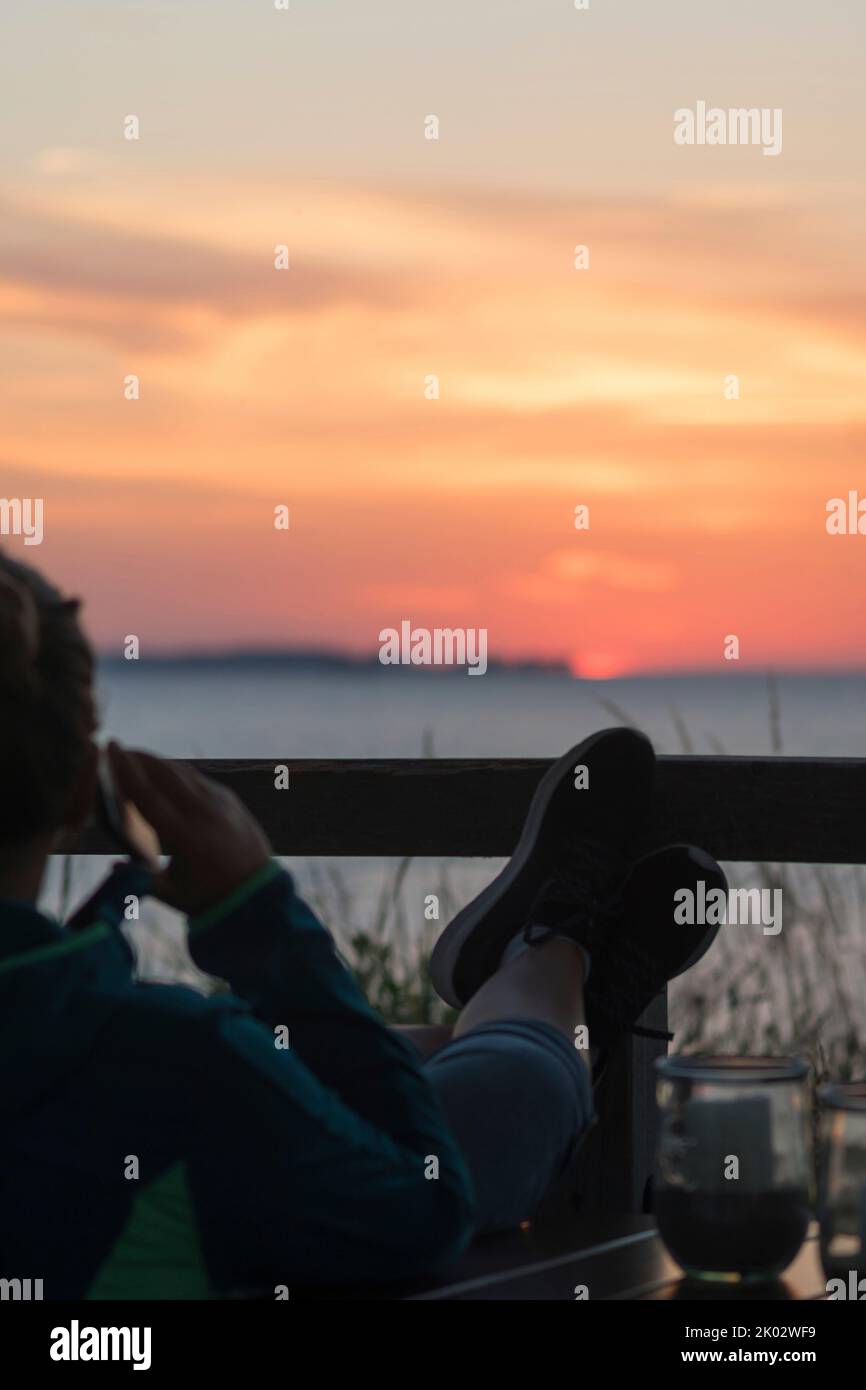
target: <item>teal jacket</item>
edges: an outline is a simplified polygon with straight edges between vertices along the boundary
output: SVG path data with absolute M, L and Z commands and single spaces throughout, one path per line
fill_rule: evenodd
M 229 983 L 231 992 L 207 997 L 187 987 L 136 983 L 130 950 L 119 928 L 127 894 L 147 891 L 146 875 L 127 865 L 118 866 L 73 927 L 62 927 L 27 904 L 0 900 L 0 1279 L 43 1279 L 44 1298 L 205 1298 L 254 1289 L 283 1298 L 294 1288 L 405 1280 L 437 1273 L 458 1258 L 471 1233 L 472 1203 L 469 1177 L 414 1050 L 381 1023 L 338 958 L 329 934 L 295 893 L 291 877 L 273 862 L 222 904 L 189 924 L 190 953 L 201 969 Z

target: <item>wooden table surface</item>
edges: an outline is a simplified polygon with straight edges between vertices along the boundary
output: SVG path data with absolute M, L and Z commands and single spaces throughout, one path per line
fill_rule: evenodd
M 583 1285 L 590 1300 L 792 1300 L 826 1299 L 826 1280 L 820 1262 L 816 1227 L 814 1223 L 798 1256 L 777 1283 L 761 1286 L 687 1281 L 657 1235 L 652 1217 L 606 1218 L 603 1223 L 579 1222 L 542 1225 L 476 1241 L 450 1279 L 402 1296 L 422 1300 L 464 1300 L 574 1301 Z

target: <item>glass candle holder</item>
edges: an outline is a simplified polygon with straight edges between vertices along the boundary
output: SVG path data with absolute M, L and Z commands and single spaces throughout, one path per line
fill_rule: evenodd
M 809 1066 L 799 1058 L 694 1055 L 664 1058 L 657 1061 L 660 1138 L 654 1193 L 655 1214 L 661 1239 L 689 1277 L 733 1281 L 766 1281 L 776 1278 L 795 1257 L 804 1239 L 810 1218 L 810 1161 L 805 1081 Z
M 830 1084 L 819 1090 L 822 1139 L 821 1172 L 818 1212 L 820 1223 L 820 1246 L 823 1266 L 828 1279 L 841 1279 L 857 1288 L 860 1280 L 866 1280 L 866 1082 Z

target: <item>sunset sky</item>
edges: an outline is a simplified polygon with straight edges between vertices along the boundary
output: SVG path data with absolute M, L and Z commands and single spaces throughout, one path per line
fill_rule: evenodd
M 744 668 L 866 665 L 866 536 L 827 536 L 826 501 L 866 487 L 866 93 L 866 9 L 850 0 L 595 1 L 582 13 L 568 0 L 292 0 L 288 14 L 261 0 L 34 4 L 7 0 L 0 23 L 0 464 L 0 496 L 45 498 L 45 543 L 3 542 L 86 599 L 88 628 L 101 648 L 116 651 L 129 632 L 148 650 L 303 644 L 375 652 L 383 626 L 486 626 L 491 657 L 563 658 L 584 675 L 721 667 L 724 636 L 738 634 Z M 672 113 L 696 104 L 782 108 L 783 152 L 775 158 L 753 147 L 677 147 Z M 290 506 L 291 530 L 273 529 L 275 505 Z M 290 246 L 291 269 L 274 270 L 274 245 Z M 573 529 L 575 505 L 590 506 L 590 531 Z M 140 376 L 141 400 L 123 399 L 127 374 Z M 590 270 L 573 269 L 575 245 L 590 247 Z M 139 141 L 122 138 L 128 113 L 141 120 Z M 724 399 L 727 375 L 740 377 L 741 400 Z M 424 398 L 428 373 L 440 377 L 440 400 Z M 428 114 L 440 118 L 439 141 L 423 138 Z

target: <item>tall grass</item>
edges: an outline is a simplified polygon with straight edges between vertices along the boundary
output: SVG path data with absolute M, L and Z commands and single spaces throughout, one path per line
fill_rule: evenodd
M 714 1051 L 739 1055 L 800 1053 L 810 1058 L 815 1082 L 866 1076 L 866 871 L 860 867 L 756 863 L 725 866 L 732 886 L 782 889 L 783 925 L 777 936 L 765 935 L 760 926 L 724 926 L 711 950 L 697 966 L 671 984 L 670 1011 L 675 1051 Z M 394 869 L 385 869 L 377 911 L 371 923 L 341 932 L 338 924 L 354 921 L 351 889 L 336 864 L 320 865 L 314 871 L 314 900 L 322 918 L 334 926 L 348 962 L 371 1001 L 389 1022 L 439 1023 L 449 1017 L 428 984 L 426 966 L 435 936 L 463 902 L 456 900 L 447 863 L 439 868 L 440 923 L 420 922 L 417 902 L 407 900 L 405 889 L 410 860 L 404 858 Z M 776 679 L 769 675 L 767 710 L 771 752 L 784 754 L 782 711 Z M 698 745 L 680 712 L 670 707 L 675 752 L 695 753 Z M 640 722 L 609 700 L 600 703 L 620 723 L 638 727 Z M 712 751 L 723 756 L 728 750 L 713 735 L 707 740 Z
M 427 968 L 433 945 L 442 928 L 461 906 L 455 895 L 447 864 L 440 865 L 435 885 L 428 891 L 438 899 L 438 920 L 427 920 L 419 909 L 417 893 L 412 899 L 406 892 L 406 878 L 413 860 L 405 856 L 395 866 L 385 866 L 377 906 L 369 923 L 359 925 L 349 882 L 334 862 L 312 862 L 307 897 L 320 919 L 329 925 L 342 956 L 372 1005 L 392 1024 L 435 1024 L 452 1022 L 456 1013 L 441 1001 L 431 985 Z
M 716 1051 L 740 1055 L 799 1053 L 809 1058 L 817 1085 L 829 1077 L 848 1079 L 866 1076 L 866 877 L 863 867 L 756 863 L 725 865 L 732 886 L 782 889 L 783 924 L 778 936 L 764 935 L 760 926 L 723 926 L 711 951 L 694 969 L 670 984 L 670 1026 L 675 1033 L 674 1051 Z M 768 720 L 771 752 L 778 756 L 784 753 L 781 703 L 775 677 L 768 676 Z M 670 710 L 678 751 L 691 754 L 697 751 L 690 731 L 676 710 Z M 617 705 L 605 700 L 605 707 L 624 723 L 635 724 Z M 728 751 L 716 737 L 708 739 L 713 752 L 723 755 Z

